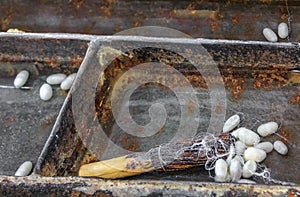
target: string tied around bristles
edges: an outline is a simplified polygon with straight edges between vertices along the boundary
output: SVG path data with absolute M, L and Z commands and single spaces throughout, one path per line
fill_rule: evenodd
M 146 153 L 147 157 L 151 160 L 152 164 L 156 169 L 160 169 L 164 171 L 183 169 L 189 167 L 202 165 L 206 170 L 210 170 L 214 169 L 214 164 L 217 159 L 222 158 L 226 159 L 230 153 L 230 148 L 234 143 L 236 139 L 230 134 L 225 134 L 215 135 L 208 133 L 202 133 L 192 138 L 177 142 L 167 143 L 159 146 L 159 147 L 152 149 Z

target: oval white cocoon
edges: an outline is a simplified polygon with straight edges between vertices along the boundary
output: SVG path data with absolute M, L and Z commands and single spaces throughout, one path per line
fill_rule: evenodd
M 70 89 L 75 78 L 77 73 L 72 73 L 74 74 L 71 74 L 61 82 L 60 88 L 63 90 L 68 90 Z
M 29 174 L 31 171 L 33 166 L 31 161 L 27 161 L 25 162 L 19 166 L 19 167 L 15 173 L 15 176 L 25 176 L 29 175 Z
M 270 142 L 262 142 L 260 143 L 255 145 L 254 147 L 264 150 L 266 153 L 270 153 L 273 149 L 273 144 Z
M 256 162 L 252 160 L 248 160 L 244 165 L 243 167 L 243 171 L 242 176 L 245 178 L 250 178 L 255 172 L 257 168 L 257 166 Z
M 259 143 L 260 139 L 259 135 L 252 131 L 244 127 L 239 127 L 241 128 L 238 128 L 236 132 L 237 132 L 237 138 L 244 143 L 249 146 Z
M 66 75 L 61 73 L 57 73 L 59 74 L 53 74 L 47 77 L 46 82 L 51 85 L 57 85 L 61 83 L 66 77 Z
M 253 147 L 249 147 L 245 150 L 244 155 L 244 157 L 246 161 L 251 160 L 252 160 L 259 163 L 259 162 L 263 161 L 266 157 L 267 156 L 265 151 L 262 150 L 258 148 Z
M 278 40 L 277 36 L 273 30 L 269 28 L 264 28 L 263 30 L 263 34 L 266 39 L 271 42 L 277 42 Z
M 230 172 L 231 181 L 233 182 L 237 182 L 241 177 L 242 175 L 242 171 L 241 162 L 238 160 L 240 159 L 234 158 L 231 162 L 229 170 Z
M 17 88 L 19 88 L 23 86 L 27 81 L 29 77 L 29 72 L 25 70 L 22 70 L 22 71 L 18 73 L 14 81 L 14 86 Z
M 229 118 L 228 119 L 224 124 L 223 129 L 223 133 L 226 133 L 232 131 L 235 127 L 239 125 L 240 121 L 240 116 L 236 114 L 237 115 L 234 115 Z
M 46 83 L 42 85 L 40 89 L 40 98 L 45 101 L 47 101 L 51 99 L 53 94 L 53 92 L 52 88 L 48 83 L 47 85 Z
M 289 35 L 289 31 L 288 26 L 286 23 L 283 22 L 279 24 L 278 27 L 278 36 L 283 39 L 284 39 Z
M 228 166 L 225 160 L 223 159 L 218 159 L 215 164 L 215 181 L 221 182 L 225 182 L 227 178 L 228 172 Z
M 288 149 L 286 145 L 281 141 L 277 140 L 276 142 L 275 140 L 273 147 L 274 145 L 274 149 L 280 154 L 285 155 L 288 153 Z
M 268 122 L 266 123 L 265 123 L 261 125 L 257 128 L 257 132 L 258 132 L 260 136 L 265 137 L 272 134 L 276 132 L 278 128 L 278 124 L 275 122 Z

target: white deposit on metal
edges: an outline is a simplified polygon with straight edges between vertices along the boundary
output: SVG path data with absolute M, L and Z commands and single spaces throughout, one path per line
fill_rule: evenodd
M 257 169 L 257 165 L 255 161 L 251 160 L 249 160 L 244 164 L 242 172 L 242 176 L 245 178 L 249 178 L 254 174 Z
M 257 132 L 258 132 L 260 136 L 265 137 L 269 135 L 274 134 L 277 130 L 278 128 L 278 124 L 275 122 L 267 122 L 269 123 L 265 123 L 261 125 L 257 128 Z
M 251 160 L 252 160 L 259 163 L 260 162 L 262 162 L 266 157 L 267 156 L 265 151 L 262 150 L 258 148 L 253 147 L 249 147 L 245 150 L 244 154 L 244 158 L 246 161 Z
M 62 90 L 69 90 L 71 87 L 74 80 L 76 76 L 76 73 L 72 73 L 74 74 L 71 74 L 67 77 L 61 82 L 60 87 Z
M 26 84 L 27 81 L 29 77 L 29 72 L 25 70 L 22 70 L 22 71 L 18 73 L 14 81 L 14 86 L 17 88 L 19 88 Z
M 271 42 L 277 42 L 278 40 L 277 36 L 273 30 L 269 28 L 264 28 L 263 30 L 263 34 L 266 39 Z
M 48 83 L 47 85 L 46 83 L 42 85 L 40 89 L 40 98 L 45 101 L 47 101 L 51 99 L 53 94 L 53 92 L 52 88 Z
M 66 77 L 66 75 L 61 73 L 57 73 L 59 74 L 53 74 L 47 77 L 46 82 L 51 85 L 56 85 L 61 84 L 61 83 Z
M 226 133 L 231 131 L 236 127 L 239 125 L 240 121 L 240 116 L 236 114 L 236 115 L 231 116 L 224 124 L 223 129 L 223 133 Z
M 288 38 L 289 32 L 288 25 L 285 23 L 283 22 L 279 24 L 278 27 L 278 35 L 280 38 L 285 39 L 287 36 Z
M 237 181 L 237 183 L 244 184 L 256 184 L 256 182 L 248 179 L 241 179 Z
M 227 181 L 228 173 L 228 167 L 227 162 L 223 159 L 218 159 L 215 164 L 215 181 L 220 182 L 225 182 Z
M 235 157 L 235 158 L 232 159 L 229 170 L 231 179 L 232 182 L 236 182 L 241 178 L 242 174 L 242 168 L 241 163 L 239 159 Z
M 252 131 L 244 127 L 241 127 L 234 131 L 235 133 L 236 131 L 236 138 L 238 139 L 244 143 L 249 146 L 251 146 L 255 144 L 258 144 L 260 142 L 260 138 L 259 135 Z
M 31 172 L 33 165 L 31 161 L 27 161 L 25 162 L 19 166 L 19 167 L 15 173 L 15 176 L 25 176 L 29 175 L 30 171 Z
M 273 144 L 270 142 L 261 142 L 261 143 L 254 145 L 254 147 L 264 150 L 266 153 L 270 153 L 273 149 Z
M 286 145 L 281 141 L 277 140 L 276 142 L 275 140 L 273 147 L 274 145 L 274 149 L 280 154 L 285 155 L 288 153 L 288 149 Z
M 239 140 L 235 142 L 235 151 L 237 155 L 243 155 L 245 150 L 247 147 L 242 141 Z

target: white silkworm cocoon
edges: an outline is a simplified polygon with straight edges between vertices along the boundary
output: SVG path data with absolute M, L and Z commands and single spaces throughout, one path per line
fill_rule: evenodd
M 268 122 L 266 123 L 265 123 L 261 125 L 257 128 L 257 132 L 258 132 L 260 136 L 265 137 L 272 134 L 276 132 L 278 128 L 278 124 L 275 122 Z
M 225 160 L 223 159 L 218 159 L 215 164 L 215 181 L 220 182 L 226 182 L 228 175 L 228 166 Z
M 66 75 L 61 73 L 57 73 L 59 74 L 53 74 L 47 77 L 46 82 L 51 85 L 57 85 L 61 83 L 66 77 Z
M 277 42 L 278 40 L 277 36 L 273 30 L 269 28 L 264 28 L 263 30 L 263 34 L 266 39 L 271 42 Z
M 237 126 L 239 125 L 240 121 L 240 116 L 236 114 L 237 115 L 234 115 L 229 118 L 228 119 L 224 124 L 223 129 L 223 133 L 227 133 L 231 131 Z
M 266 153 L 270 153 L 273 149 L 273 144 L 270 142 L 262 142 L 260 143 L 255 145 L 254 147 L 264 150 Z
M 238 128 L 235 132 L 237 132 L 236 137 L 238 139 L 244 143 L 249 146 L 259 143 L 260 139 L 259 135 L 252 131 L 244 127 L 242 127 Z
M 288 149 L 286 145 L 281 141 L 277 140 L 276 142 L 275 140 L 273 147 L 274 145 L 274 149 L 280 154 L 285 155 L 288 153 Z
M 259 162 L 263 161 L 266 157 L 266 152 L 261 149 L 253 147 L 249 147 L 245 150 L 244 154 L 244 158 L 246 161 L 251 160 L 252 160 L 259 163 Z
M 29 175 L 29 174 L 31 171 L 33 166 L 31 161 L 27 161 L 25 162 L 19 166 L 19 167 L 15 173 L 15 176 L 25 176 Z
M 235 142 L 235 149 L 236 155 L 243 155 L 245 150 L 247 147 L 242 141 L 239 140 Z
M 47 101 L 51 99 L 53 94 L 53 92 L 52 88 L 48 83 L 47 85 L 46 83 L 42 85 L 40 89 L 40 98 L 45 101 Z
M 283 39 L 284 39 L 289 35 L 289 31 L 288 26 L 286 23 L 283 22 L 279 24 L 278 27 L 278 36 Z
M 240 160 L 235 157 L 236 158 L 232 159 L 229 170 L 231 179 L 232 182 L 236 182 L 241 178 L 242 174 L 242 168 Z
M 15 78 L 14 82 L 14 86 L 17 88 L 19 88 L 23 86 L 27 81 L 29 77 L 29 72 L 25 70 L 21 70 L 23 71 L 19 72 Z
M 237 181 L 237 183 L 244 184 L 256 184 L 256 182 L 248 179 L 239 179 L 241 180 Z
M 249 178 L 254 174 L 257 169 L 257 165 L 255 161 L 251 160 L 249 160 L 244 164 L 243 169 L 242 177 L 243 176 L 245 178 Z
M 62 81 L 60 87 L 62 90 L 68 90 L 70 89 L 75 78 L 77 73 L 72 73 L 74 74 L 71 74 Z

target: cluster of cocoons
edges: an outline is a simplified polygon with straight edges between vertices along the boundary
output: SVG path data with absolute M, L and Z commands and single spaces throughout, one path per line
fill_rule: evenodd
M 47 77 L 46 82 L 40 88 L 39 95 L 40 93 L 40 98 L 45 101 L 47 101 L 51 99 L 53 95 L 53 90 L 51 85 L 60 85 L 60 87 L 61 89 L 66 91 L 70 89 L 74 80 L 76 76 L 76 73 L 71 74 L 68 76 L 64 75 L 66 74 L 59 73 L 57 74 L 53 74 Z M 25 85 L 29 77 L 29 72 L 25 70 L 23 70 L 19 72 L 15 78 L 14 82 L 14 86 L 17 88 L 20 88 Z
M 245 183 L 254 184 L 255 182 L 250 179 L 253 175 L 258 174 L 257 172 L 259 163 L 260 163 L 266 159 L 268 153 L 274 150 L 273 149 L 282 155 L 286 155 L 288 152 L 288 148 L 283 142 L 278 140 L 273 143 L 266 141 L 261 141 L 262 138 L 269 136 L 277 132 L 278 128 L 278 124 L 275 122 L 269 122 L 262 124 L 258 127 L 256 132 L 253 131 L 244 127 L 237 128 L 240 123 L 240 116 L 236 114 L 230 117 L 224 124 L 223 129 L 223 133 L 227 133 L 230 132 L 237 140 L 232 144 L 228 153 L 227 159 L 220 158 L 216 161 L 215 166 L 215 176 L 214 178 L 216 182 L 230 182 Z
M 278 25 L 278 36 L 282 39 L 284 39 L 288 37 L 289 33 L 289 29 L 287 24 L 283 22 Z M 271 42 L 277 42 L 278 40 L 278 38 L 276 34 L 272 29 L 268 28 L 264 28 L 263 30 L 263 34 L 266 39 Z
M 47 77 L 46 82 L 48 83 L 45 83 L 41 86 L 40 91 L 40 98 L 45 101 L 47 101 L 51 99 L 53 94 L 53 91 L 51 85 L 60 85 L 60 88 L 63 90 L 69 90 L 71 87 L 74 80 L 76 76 L 76 73 L 70 74 L 69 76 L 65 76 L 67 75 L 60 73 L 56 73 L 58 74 L 53 74 Z

